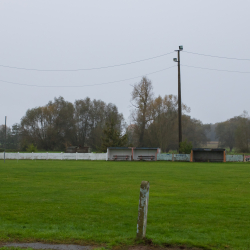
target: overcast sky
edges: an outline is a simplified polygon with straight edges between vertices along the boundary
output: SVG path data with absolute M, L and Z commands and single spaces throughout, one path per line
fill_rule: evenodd
M 222 70 L 250 72 L 250 52 L 249 46 L 250 36 L 249 26 L 250 22 L 250 1 L 214 0 L 207 1 L 195 0 L 182 1 L 154 0 L 104 0 L 77 0 L 15 0 L 0 0 L 0 77 L 1 97 L 0 124 L 4 122 L 4 116 L 8 116 L 8 126 L 18 122 L 28 109 L 44 105 L 56 97 L 63 96 L 66 100 L 71 102 L 88 97 L 114 103 L 127 121 L 130 113 L 131 85 L 140 81 L 141 77 L 133 79 L 109 84 L 95 85 L 110 82 L 146 75 L 155 71 L 164 70 L 147 76 L 152 81 L 155 95 L 177 94 L 177 66 L 173 59 L 177 54 L 173 51 L 183 44 L 184 49 L 181 55 L 182 101 L 191 108 L 191 116 L 205 123 L 211 123 L 220 122 L 241 114 L 246 110 L 250 112 L 250 73 L 239 73 L 207 70 L 188 67 L 183 65 Z M 52 70 L 69 70 L 102 67 L 132 62 L 165 54 L 171 54 L 138 63 L 117 67 L 96 70 L 74 71 L 33 71 L 2 67 L 6 66 L 31 69 Z M 249 60 L 231 60 L 192 54 L 188 52 Z M 40 86 L 38 87 L 13 84 L 9 82 Z M 81 87 L 59 87 L 61 86 L 83 86 Z

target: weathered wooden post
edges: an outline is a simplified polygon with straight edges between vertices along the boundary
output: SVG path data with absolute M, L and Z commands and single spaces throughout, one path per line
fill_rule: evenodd
M 190 157 L 190 162 L 193 162 L 193 150 L 191 150 Z
M 149 189 L 150 185 L 148 181 L 142 181 L 141 183 L 140 190 L 140 194 L 138 211 L 138 215 L 137 230 L 137 239 L 141 239 L 145 238 L 146 234 L 147 218 L 148 207 L 149 197 Z

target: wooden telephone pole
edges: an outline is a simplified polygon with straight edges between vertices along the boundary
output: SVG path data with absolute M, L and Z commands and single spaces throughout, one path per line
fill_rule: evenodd
M 183 49 L 183 46 L 179 46 L 179 50 L 174 50 L 177 51 L 177 58 L 172 59 L 176 62 L 178 62 L 178 118 L 179 134 L 179 146 L 178 148 L 180 153 L 180 144 L 182 141 L 182 120 L 181 122 L 182 117 L 182 113 L 181 98 L 181 83 L 180 66 L 180 51 L 184 50 Z

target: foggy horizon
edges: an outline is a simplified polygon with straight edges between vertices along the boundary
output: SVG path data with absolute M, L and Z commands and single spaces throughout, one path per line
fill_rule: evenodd
M 131 93 L 133 84 L 139 82 L 144 74 L 151 80 L 154 88 L 155 97 L 172 94 L 177 96 L 177 63 L 172 61 L 180 44 L 184 46 L 180 56 L 181 65 L 182 102 L 191 108 L 190 117 L 200 120 L 204 124 L 221 122 L 242 114 L 244 110 L 249 111 L 249 96 L 248 92 L 250 53 L 248 49 L 249 36 L 248 29 L 249 19 L 248 10 L 250 6 L 250 1 L 219 1 L 202 2 L 197 0 L 185 1 L 132 1 L 120 2 L 108 0 L 104 2 L 98 1 L 34 1 L 28 0 L 22 1 L 1 1 L 1 49 L 0 66 L 1 74 L 0 78 L 2 110 L 0 124 L 4 124 L 4 117 L 7 116 L 7 126 L 11 127 L 15 123 L 20 123 L 20 119 L 24 116 L 27 110 L 45 105 L 56 97 L 62 96 L 65 100 L 71 102 L 88 97 L 117 105 L 119 112 L 123 114 L 126 121 L 129 122 Z M 105 66 L 121 65 L 113 67 L 105 68 Z

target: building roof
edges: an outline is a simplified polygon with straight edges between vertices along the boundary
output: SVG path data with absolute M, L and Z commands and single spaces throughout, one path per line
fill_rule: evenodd
M 137 147 L 133 149 L 139 149 L 152 150 L 157 150 L 159 148 L 148 147 L 150 148 L 144 147 Z
M 133 149 L 131 148 L 136 149 L 151 150 L 156 150 L 159 148 L 153 148 L 139 147 L 108 147 L 108 149 Z
M 131 147 L 108 147 L 108 149 L 131 149 Z
M 212 152 L 216 151 L 220 151 L 218 152 L 225 151 L 225 149 L 219 148 L 194 148 L 191 150 L 196 151 L 214 151 Z

